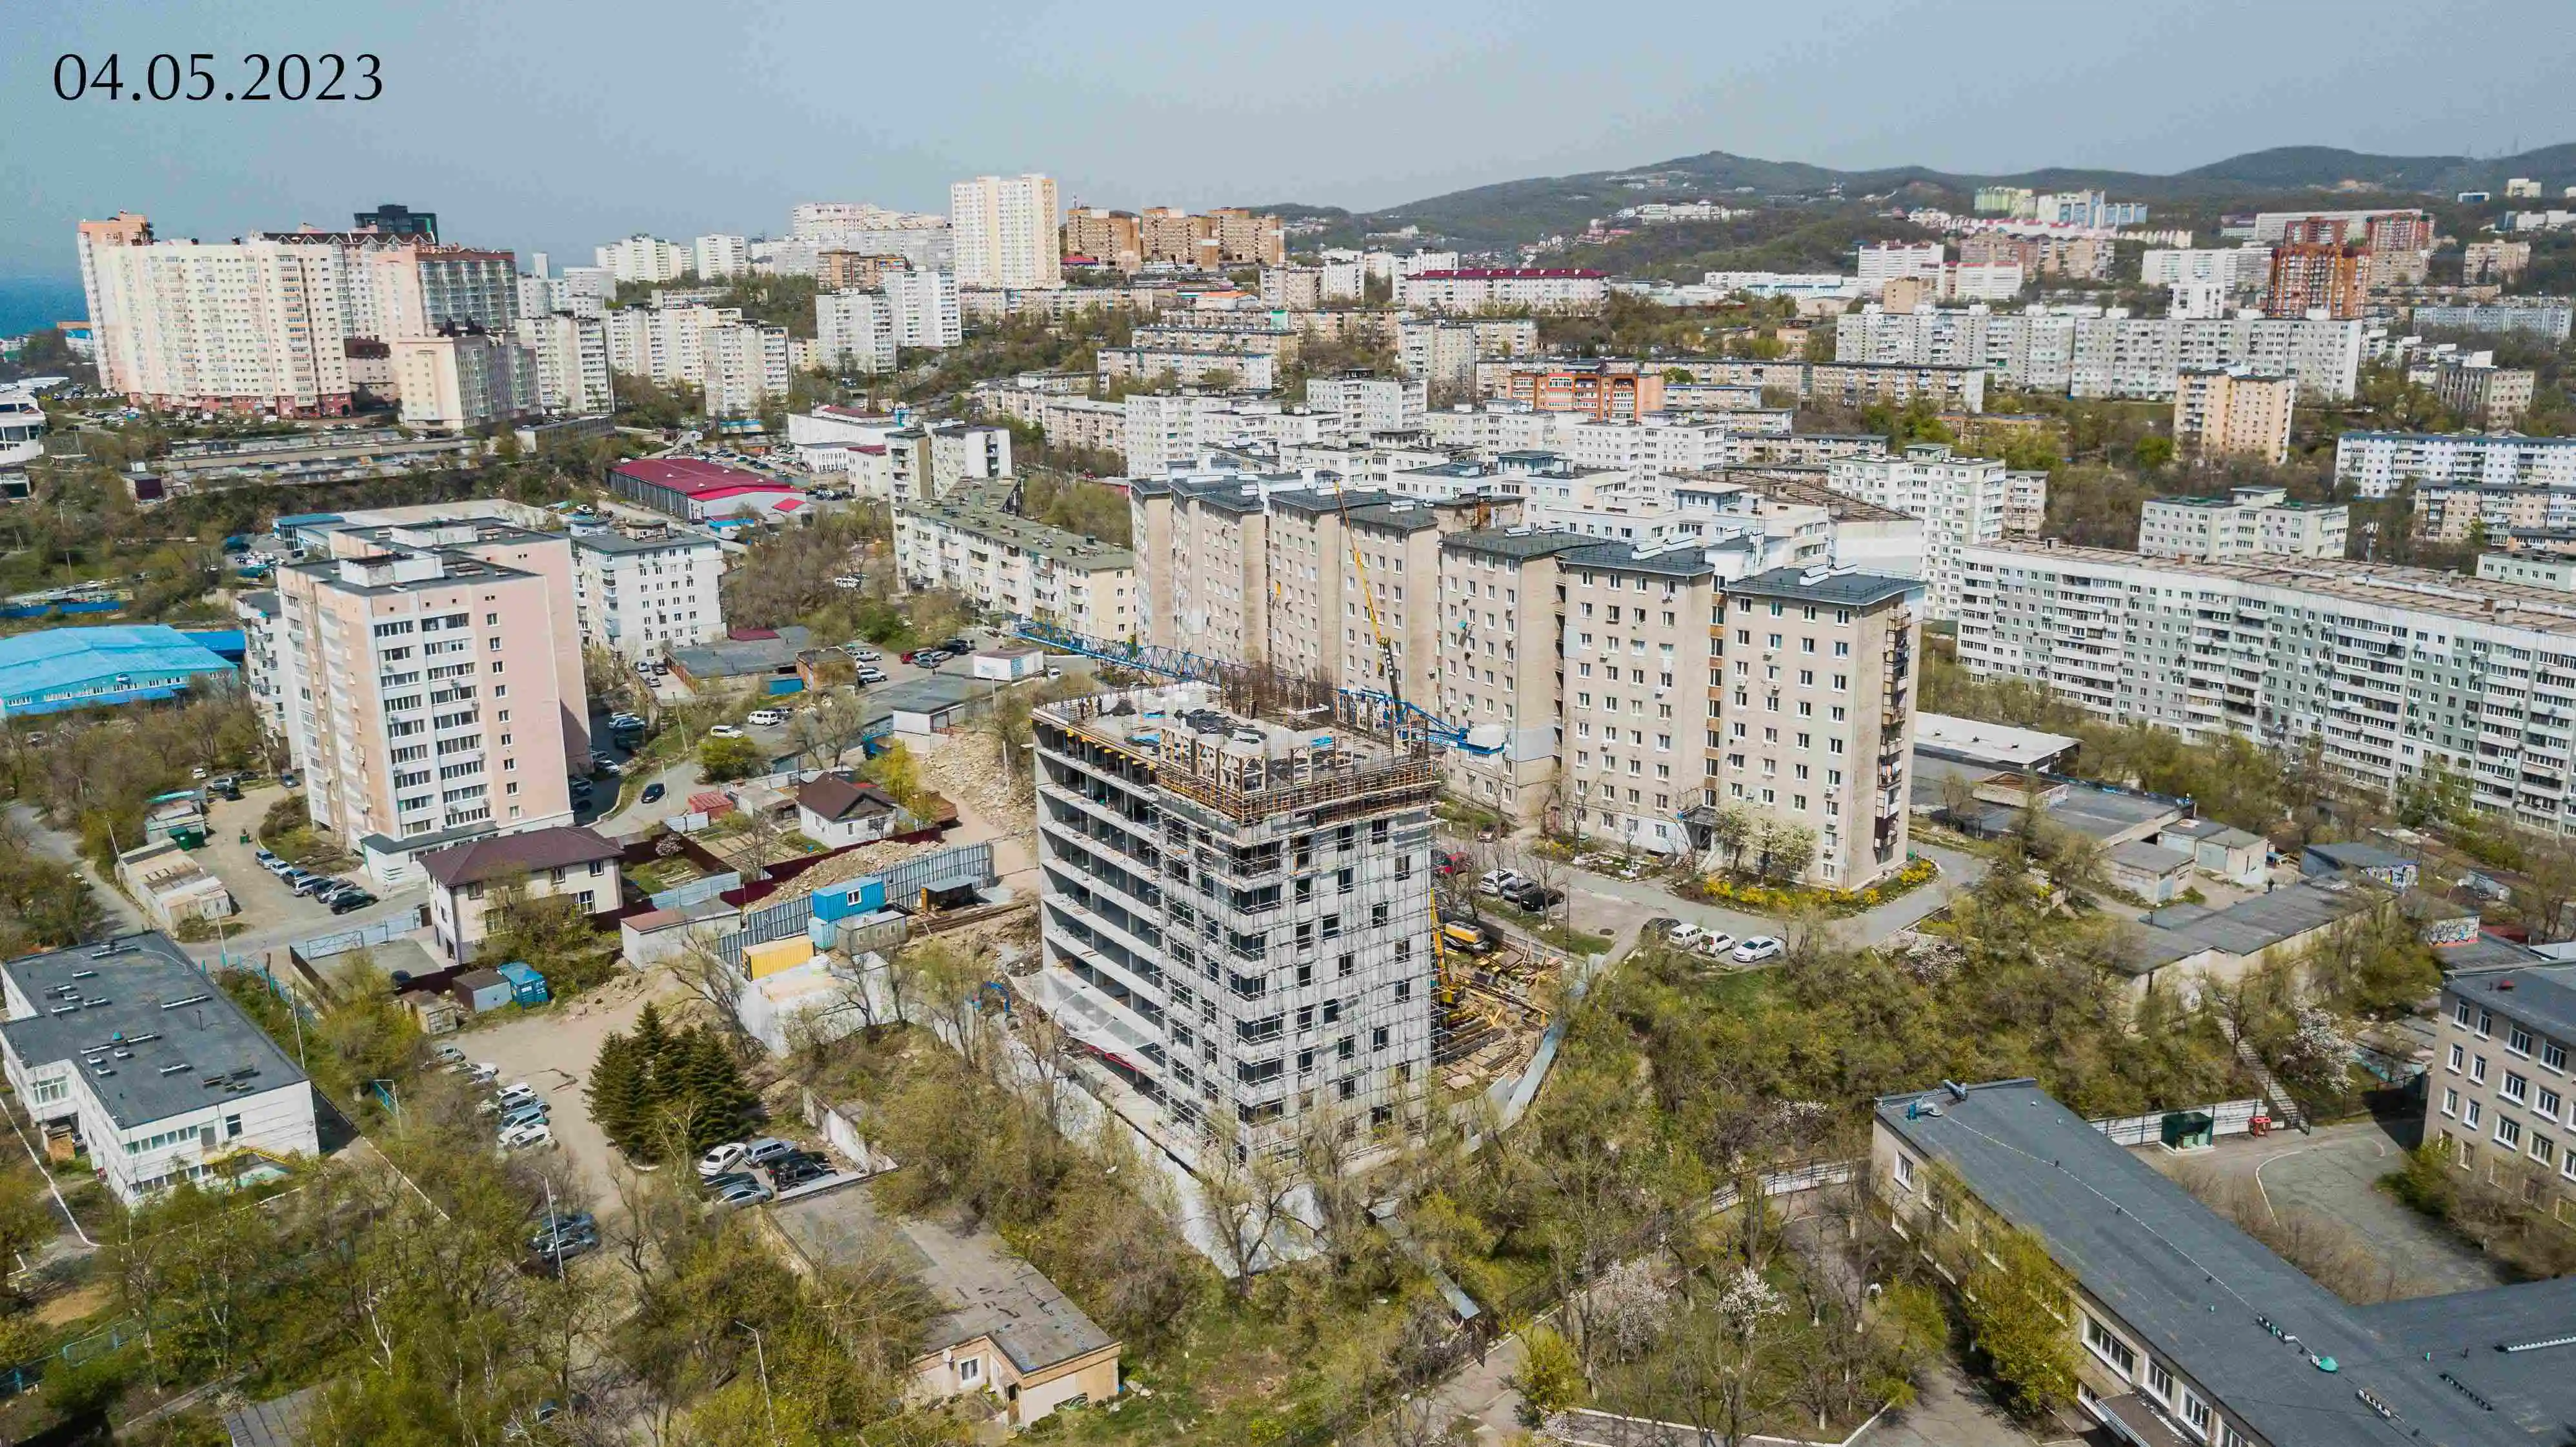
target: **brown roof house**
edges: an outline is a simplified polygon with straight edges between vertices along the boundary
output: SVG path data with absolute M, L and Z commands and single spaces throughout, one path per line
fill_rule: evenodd
M 431 886 L 431 916 L 441 951 L 451 960 L 465 962 L 489 931 L 488 914 L 502 892 L 518 886 L 531 899 L 570 897 L 589 915 L 613 912 L 620 906 L 620 848 L 587 828 L 565 826 L 488 837 L 422 854 L 417 858 Z
M 876 784 L 857 780 L 845 773 L 827 773 L 801 785 L 795 797 L 799 830 L 822 846 L 835 849 L 877 841 L 917 826 L 918 822 Z
M 1120 1344 L 987 1226 L 903 1216 L 879 1207 L 865 1184 L 781 1204 L 771 1216 L 786 1240 L 808 1260 L 848 1263 L 872 1259 L 888 1260 L 911 1274 L 934 1296 L 943 1313 L 929 1326 L 924 1351 L 913 1363 L 915 1395 L 931 1401 L 987 1393 L 1011 1428 L 1029 1426 L 1061 1407 L 1106 1402 L 1120 1393 Z

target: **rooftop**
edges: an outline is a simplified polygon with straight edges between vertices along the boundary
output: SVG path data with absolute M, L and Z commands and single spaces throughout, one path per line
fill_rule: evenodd
M 1933 713 L 1917 713 L 1914 741 L 1915 748 L 1967 762 L 2006 768 L 2028 768 L 2042 766 L 2077 748 L 2080 741 L 2073 737 Z
M 2315 929 L 2374 908 L 2393 897 L 2385 891 L 2333 881 L 2308 880 L 2257 895 L 2221 909 L 2189 904 L 2167 906 L 2142 917 L 2146 937 L 2142 973 L 2212 949 L 2244 958 Z
M 54 691 L 79 688 L 138 674 L 232 672 L 230 663 L 173 628 L 161 625 L 111 625 L 107 626 L 54 628 L 0 639 L 0 698 L 17 700 Z
M 2449 976 L 2445 984 L 2455 995 L 2564 1040 L 2576 1040 L 2576 963 L 2553 964 L 2533 962 L 2498 970 L 2457 973 Z M 2445 962 L 2453 958 L 2446 950 Z
M 2378 610 L 2431 614 L 2460 621 L 2524 628 L 2576 639 L 2576 599 L 2558 589 L 2355 560 L 2268 555 L 2258 561 L 2232 562 L 2181 561 L 2112 550 L 2023 543 L 1980 544 L 1979 552 L 2008 555 L 2017 563 L 2062 572 L 2147 569 L 2181 583 L 2208 578 L 2307 592 Z
M 860 782 L 839 774 L 827 774 L 802 784 L 795 795 L 797 804 L 827 820 L 837 821 L 852 817 L 892 812 L 897 807 L 891 797 L 873 783 Z
M 694 534 L 668 533 L 638 539 L 618 532 L 604 531 L 574 535 L 572 541 L 575 548 L 599 553 L 635 554 L 702 549 L 714 550 L 720 546 L 714 539 Z
M 1574 532 L 1513 527 L 1481 530 L 1450 534 L 1441 541 L 1444 550 L 1480 553 L 1492 556 L 1520 560 L 1560 553 L 1592 545 L 1596 540 Z
M 1792 568 L 1777 569 L 1727 584 L 1729 594 L 1854 607 L 1870 607 L 1889 600 L 1921 593 L 1925 585 L 1921 580 L 1844 569 Z
M 120 936 L 101 946 L 85 945 L 0 963 L 0 969 L 39 1013 L 0 1024 L 12 1051 L 30 1065 L 72 1061 L 120 1128 L 129 1130 L 246 1095 L 305 1083 L 305 1074 L 167 937 L 156 932 Z
M 1643 550 L 1625 542 L 1594 542 L 1563 554 L 1566 565 L 1612 571 L 1645 573 L 1674 578 L 1713 577 L 1715 570 L 1700 546 L 1693 542 Z
M 617 464 L 611 471 L 646 484 L 668 488 L 690 495 L 731 487 L 783 488 L 787 485 L 763 475 L 696 458 L 667 458 L 663 459 L 631 459 Z
M 538 871 L 619 858 L 622 850 L 591 830 L 576 826 L 562 826 L 482 838 L 420 854 L 416 860 L 432 880 L 451 889 L 464 884 L 517 877 Z
M 827 1260 L 851 1263 L 874 1257 L 890 1258 L 926 1287 L 944 1310 L 923 1339 L 926 1356 L 988 1337 L 1025 1376 L 1117 1345 L 1040 1271 L 1013 1252 L 990 1227 L 958 1225 L 898 1215 L 880 1208 L 865 1184 L 775 1207 L 773 1217 L 801 1250 Z
M 2565 1335 L 2569 1287 L 2558 1281 L 2364 1309 L 2351 1307 L 2024 1079 L 1881 1098 L 1877 1123 L 1916 1152 L 1947 1164 L 1985 1207 L 2042 1238 L 2053 1258 L 2136 1334 L 2278 1447 L 2400 1447 L 2534 1444 L 2576 1416 L 2576 1378 L 2561 1359 L 2550 1367 L 2466 1347 Z M 2484 1412 L 2443 1374 L 2496 1382 L 2499 1412 Z
M 729 639 L 668 649 L 671 660 L 693 678 L 740 677 L 777 671 L 792 666 L 810 643 L 810 632 L 799 625 L 779 629 L 772 636 L 754 639 Z
M 999 546 L 1011 548 L 1064 565 L 1091 571 L 1133 568 L 1135 560 L 1131 549 L 1012 514 L 982 501 L 952 498 L 935 501 L 903 504 L 899 510 L 902 517 L 936 523 L 962 531 Z

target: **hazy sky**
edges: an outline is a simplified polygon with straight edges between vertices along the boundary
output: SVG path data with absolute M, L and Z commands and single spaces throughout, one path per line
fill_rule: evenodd
M 226 236 L 305 221 L 334 226 L 381 199 L 439 212 L 447 237 L 586 261 L 591 246 L 626 233 L 783 232 L 792 202 L 825 198 L 944 210 L 946 182 L 975 172 L 1043 170 L 1058 177 L 1064 199 L 1123 206 L 1285 201 L 1373 208 L 1495 180 L 1631 165 L 1709 150 L 1849 167 L 1915 163 L 1984 172 L 2073 163 L 2165 172 L 2276 144 L 2329 144 L 2390 153 L 2486 153 L 2576 139 L 2575 36 L 2565 1 L 2185 0 L 2110 5 L 1850 0 L 1798 5 L 1644 1 L 1602 7 L 1503 0 L 1178 6 L 661 0 L 413 0 L 20 0 L 0 12 L 0 275 L 69 273 L 74 219 L 136 208 L 166 235 Z M 374 103 L 176 103 L 56 99 L 52 68 L 61 52 L 120 53 L 129 86 L 154 52 L 214 51 L 227 86 L 250 51 L 380 55 L 385 95 Z

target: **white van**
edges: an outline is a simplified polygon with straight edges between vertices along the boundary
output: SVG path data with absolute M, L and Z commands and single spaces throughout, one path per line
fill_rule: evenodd
M 787 718 L 786 712 L 776 709 L 762 709 L 751 712 L 747 717 L 747 722 L 754 726 L 763 727 L 777 726 L 784 723 Z

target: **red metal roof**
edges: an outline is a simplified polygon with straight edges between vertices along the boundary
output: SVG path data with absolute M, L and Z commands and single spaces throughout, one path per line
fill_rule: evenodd
M 775 488 L 779 485 L 757 474 L 699 459 L 673 458 L 669 459 L 634 459 L 619 463 L 613 470 L 643 483 L 673 489 L 689 496 L 720 488 L 752 486 Z

